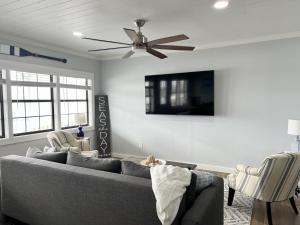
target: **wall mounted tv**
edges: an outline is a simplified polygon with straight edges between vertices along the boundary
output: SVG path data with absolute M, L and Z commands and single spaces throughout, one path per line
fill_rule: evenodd
M 145 94 L 146 114 L 164 114 L 187 115 L 201 115 L 214 116 L 214 71 L 200 71 L 198 72 L 191 72 L 171 74 L 153 75 L 145 76 Z

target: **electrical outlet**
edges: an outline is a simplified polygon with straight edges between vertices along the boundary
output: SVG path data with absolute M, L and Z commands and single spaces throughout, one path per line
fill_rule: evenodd
M 140 151 L 143 151 L 143 143 L 139 142 L 141 143 L 138 143 L 138 148 L 139 146 Z

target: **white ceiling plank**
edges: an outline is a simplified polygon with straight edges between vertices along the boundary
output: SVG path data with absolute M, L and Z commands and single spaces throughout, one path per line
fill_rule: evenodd
M 272 38 L 298 36 L 300 29 L 300 16 L 299 12 L 300 0 L 249 0 L 245 1 L 231 0 L 228 9 L 221 11 L 215 10 L 212 5 L 214 1 L 210 0 L 190 0 L 186 1 L 178 0 L 109 0 L 9 0 L 0 0 L 0 32 L 18 37 L 55 48 L 63 48 L 80 52 L 85 55 L 88 49 L 96 48 L 104 46 L 115 47 L 115 45 L 89 41 L 74 37 L 71 31 L 79 31 L 90 37 L 126 42 L 130 41 L 121 28 L 136 29 L 132 20 L 143 17 L 149 20 L 142 30 L 149 40 L 183 33 L 189 36 L 189 40 L 175 43 L 181 45 L 208 46 L 219 46 L 223 43 L 242 43 L 251 40 L 263 40 Z M 117 50 L 113 52 L 103 52 L 93 53 L 103 58 L 118 55 L 122 56 L 121 51 Z

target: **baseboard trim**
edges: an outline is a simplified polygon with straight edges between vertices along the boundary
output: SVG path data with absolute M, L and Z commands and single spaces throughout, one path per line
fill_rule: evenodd
M 204 164 L 192 162 L 183 162 L 181 161 L 183 163 L 188 163 L 195 164 L 197 165 L 197 169 L 205 170 L 210 171 L 220 172 L 225 173 L 232 173 L 234 172 L 234 168 L 221 166 L 208 164 Z M 127 154 L 121 153 L 112 153 L 113 158 L 114 157 L 125 158 L 132 157 L 136 158 L 145 159 L 146 156 L 138 155 Z M 181 162 L 176 160 L 166 159 L 167 160 L 177 162 Z

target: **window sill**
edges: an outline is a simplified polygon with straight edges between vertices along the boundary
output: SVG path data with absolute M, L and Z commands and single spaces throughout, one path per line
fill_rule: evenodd
M 44 133 L 30 134 L 31 135 L 15 136 L 10 138 L 6 138 L 0 139 L 0 146 L 2 146 L 14 144 L 26 142 L 43 139 L 44 139 L 48 138 L 46 136 L 48 132 L 42 132 Z M 94 129 L 94 127 L 92 126 L 86 126 L 85 128 L 84 126 L 84 131 L 93 131 Z M 69 129 L 65 129 L 64 131 L 70 132 L 72 133 L 76 133 L 76 129 L 78 128 L 73 128 Z

